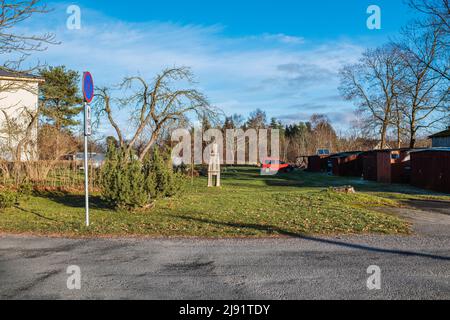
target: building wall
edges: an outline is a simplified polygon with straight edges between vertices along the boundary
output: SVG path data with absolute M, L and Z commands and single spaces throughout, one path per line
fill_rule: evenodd
M 362 154 L 363 170 L 363 176 L 364 180 L 377 181 L 378 174 L 377 171 L 377 153 L 374 151 L 370 151 Z
M 426 151 L 424 152 L 417 152 L 411 153 L 411 185 L 418 187 L 446 193 L 450 193 L 450 151 Z
M 404 149 L 402 150 L 397 150 L 377 151 L 376 154 L 377 159 L 376 163 L 377 169 L 376 171 L 377 175 L 377 181 L 384 183 L 409 183 L 409 170 L 406 168 L 410 166 L 409 155 L 409 150 Z
M 326 159 L 330 156 L 326 156 L 317 155 L 313 156 L 309 156 L 308 159 L 308 171 L 315 172 L 317 172 L 326 171 L 327 169 L 328 160 Z
M 450 136 L 448 137 L 438 137 L 432 138 L 432 146 L 433 148 L 442 147 L 450 147 Z
M 391 151 L 388 151 L 382 152 L 381 151 L 376 153 L 377 159 L 377 181 L 383 183 L 391 183 Z
M 360 153 L 356 153 L 352 154 L 347 153 L 330 157 L 328 161 L 332 168 L 332 174 L 339 176 L 350 176 L 361 177 L 363 173 L 363 160 Z
M 31 120 L 28 114 L 27 116 L 26 110 L 33 114 L 37 113 L 38 103 L 38 81 L 6 80 L 0 80 L 0 158 L 7 160 L 13 160 L 14 156 L 13 151 L 16 147 L 19 141 L 24 138 L 26 129 Z M 24 150 L 20 156 L 21 160 L 36 160 L 37 156 L 37 125 L 32 131 L 31 138 L 32 143 Z M 9 125 L 14 123 L 14 126 Z

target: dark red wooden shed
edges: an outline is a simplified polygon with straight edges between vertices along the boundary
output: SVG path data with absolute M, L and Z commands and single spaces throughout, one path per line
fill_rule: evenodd
M 329 155 L 316 155 L 312 156 L 308 156 L 308 163 L 307 170 L 311 172 L 323 172 L 327 171 L 327 167 Z
M 362 152 L 357 151 L 355 152 L 347 152 L 341 153 L 331 156 L 328 160 L 328 165 L 329 169 L 333 175 L 342 176 L 354 176 L 361 177 L 363 168 L 362 163 L 362 159 L 360 156 Z
M 364 180 L 377 181 L 377 153 L 374 149 L 373 151 L 364 152 L 361 156 L 363 165 L 363 176 Z
M 374 150 L 365 152 L 361 155 L 363 166 L 363 177 L 365 180 L 376 181 L 386 183 L 409 183 L 410 170 L 409 149 L 390 149 L 388 150 Z
M 450 148 L 433 148 L 412 152 L 411 153 L 411 184 L 414 186 L 445 193 L 450 193 Z
M 406 149 L 398 149 L 394 150 L 384 150 L 376 152 L 377 160 L 377 181 L 384 183 L 409 183 L 410 175 L 410 150 Z

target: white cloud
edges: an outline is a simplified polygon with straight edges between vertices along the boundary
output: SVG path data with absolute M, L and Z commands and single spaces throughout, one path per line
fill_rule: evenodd
M 54 31 L 61 42 L 37 56 L 51 65 L 63 64 L 78 71 L 88 70 L 92 71 L 97 85 L 109 85 L 118 83 L 122 77 L 139 73 L 150 80 L 158 72 L 164 67 L 176 65 L 191 66 L 196 76 L 200 87 L 214 104 L 225 109 L 226 113 L 239 113 L 246 114 L 256 107 L 266 109 L 269 115 L 277 115 L 311 112 L 300 107 L 294 111 L 292 106 L 313 101 L 317 104 L 321 104 L 321 97 L 337 96 L 337 71 L 343 64 L 353 62 L 359 57 L 363 47 L 347 41 L 332 41 L 324 43 L 312 43 L 300 37 L 283 34 L 264 34 L 238 38 L 226 36 L 222 26 L 181 25 L 167 22 L 128 23 L 107 17 L 98 12 L 82 9 L 82 30 L 69 30 L 65 28 L 65 6 L 59 4 L 51 15 L 53 19 L 46 18 L 35 22 L 27 30 Z M 327 107 L 334 108 L 327 100 Z
M 261 36 L 257 37 L 254 38 L 258 38 L 260 40 L 275 41 L 280 42 L 286 44 L 297 45 L 304 44 L 306 40 L 302 37 L 294 36 L 287 35 L 282 33 L 275 34 L 271 34 L 265 33 Z

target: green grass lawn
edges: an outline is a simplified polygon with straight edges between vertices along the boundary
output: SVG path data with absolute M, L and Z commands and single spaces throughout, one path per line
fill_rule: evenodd
M 206 188 L 206 178 L 196 178 L 193 185 L 189 185 L 186 192 L 175 199 L 162 199 L 157 201 L 152 209 L 137 212 L 113 211 L 103 203 L 98 195 L 91 197 L 91 225 L 88 229 L 84 225 L 84 198 L 82 194 L 49 193 L 44 196 L 34 196 L 16 207 L 0 212 L 0 233 L 29 233 L 51 235 L 80 236 L 124 236 L 128 235 L 198 237 L 240 237 L 299 236 L 306 234 L 358 234 L 365 233 L 406 234 L 410 232 L 409 225 L 398 217 L 381 212 L 384 206 L 400 206 L 400 200 L 408 198 L 425 198 L 436 197 L 450 199 L 407 186 L 385 185 L 363 181 L 359 179 L 347 179 L 297 171 L 293 173 L 274 176 L 260 176 L 257 168 L 226 168 L 222 178 L 222 188 Z M 357 194 L 342 194 L 331 191 L 328 187 L 348 184 L 355 186 Z

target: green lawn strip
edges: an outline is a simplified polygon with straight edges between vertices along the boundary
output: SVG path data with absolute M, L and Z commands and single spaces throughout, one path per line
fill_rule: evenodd
M 223 188 L 205 188 L 206 178 L 197 178 L 184 194 L 177 198 L 157 200 L 153 209 L 133 212 L 109 210 L 96 195 L 92 198 L 91 225 L 88 229 L 84 225 L 84 204 L 82 195 L 56 194 L 49 196 L 34 196 L 17 207 L 0 212 L 0 232 L 76 236 L 130 236 L 135 235 L 181 237 L 249 237 L 286 236 L 300 236 L 304 234 L 361 234 L 365 233 L 402 234 L 410 233 L 408 224 L 396 216 L 379 212 L 378 208 L 386 206 L 398 206 L 400 202 L 391 199 L 385 194 L 379 196 L 372 191 L 349 194 L 335 193 L 326 186 L 326 177 L 330 178 L 331 185 L 347 185 L 347 179 L 297 172 L 289 175 L 269 176 L 259 176 L 256 168 L 234 168 L 223 173 Z

